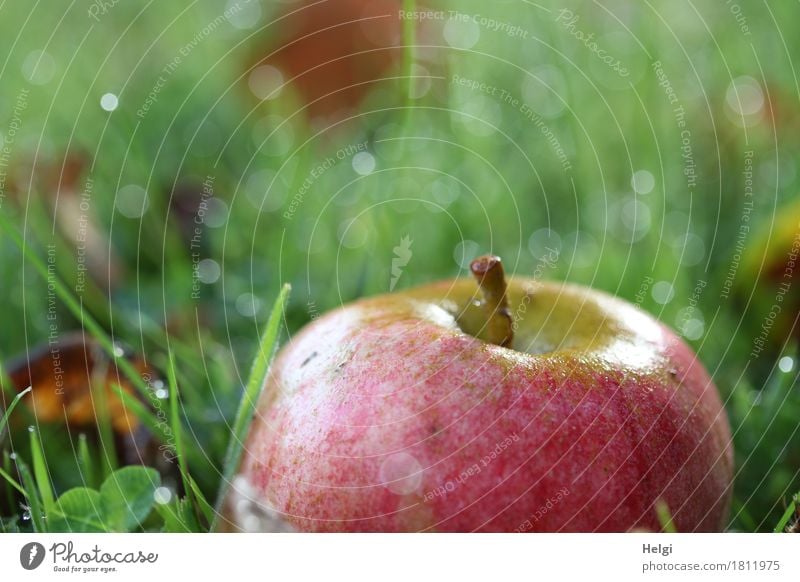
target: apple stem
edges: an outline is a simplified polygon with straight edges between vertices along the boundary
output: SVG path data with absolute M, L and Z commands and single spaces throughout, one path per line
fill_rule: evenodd
M 471 302 L 461 314 L 458 320 L 459 325 L 465 332 L 485 341 L 505 347 L 510 347 L 513 340 L 513 329 L 511 312 L 508 307 L 507 292 L 507 286 L 501 259 L 494 255 L 483 255 L 472 261 L 469 267 L 478 284 L 482 296 L 480 300 Z

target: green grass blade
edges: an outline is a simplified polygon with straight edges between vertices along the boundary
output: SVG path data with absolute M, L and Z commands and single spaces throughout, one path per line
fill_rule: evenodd
M 183 484 L 186 497 L 190 506 L 197 514 L 198 508 L 191 485 L 191 481 L 189 476 L 188 461 L 184 453 L 182 437 L 182 425 L 178 408 L 179 400 L 178 401 L 179 391 L 176 373 L 174 356 L 171 350 L 168 353 L 168 372 L 170 415 L 170 422 L 175 445 L 177 461 Z
M 93 460 L 89 450 L 87 436 L 83 433 L 79 433 L 78 452 L 79 461 L 85 487 L 97 488 L 100 484 L 96 474 Z
M 42 533 L 47 531 L 44 521 L 41 500 L 40 500 L 35 481 L 27 465 L 23 461 L 18 461 L 18 470 L 22 480 L 23 492 L 28 503 L 32 525 L 35 532 Z
M 100 441 L 103 472 L 104 479 L 110 476 L 119 466 L 108 396 L 105 383 L 106 369 L 94 371 L 90 380 L 92 400 Z
M 10 476 L 11 470 L 11 458 L 7 450 L 2 450 L 2 468 L 0 468 L 0 474 L 5 482 L 4 488 L 6 497 L 7 507 L 10 508 L 15 508 L 15 501 L 14 489 L 25 495 L 24 489 Z
M 201 512 L 206 519 L 208 524 L 214 523 L 214 509 L 206 499 L 196 482 L 190 475 L 187 475 L 189 481 L 189 485 L 197 501 L 198 507 Z
M 27 493 L 23 487 L 4 469 L 0 468 L 0 474 L 9 485 L 15 489 L 24 496 L 27 497 Z
M 117 383 L 112 383 L 111 387 L 113 392 L 122 402 L 124 406 L 132 411 L 135 417 L 151 431 L 160 442 L 165 443 L 171 439 L 171 435 L 165 429 L 165 422 L 157 417 L 154 413 L 135 396 L 124 390 Z
M 25 395 L 32 391 L 32 387 L 29 387 L 24 390 L 15 396 L 11 403 L 3 415 L 2 419 L 0 419 L 0 438 L 2 438 L 5 429 L 8 423 L 10 416 L 14 409 L 17 405 L 22 399 Z
M 30 429 L 30 442 L 32 462 L 34 474 L 39 493 L 42 500 L 45 512 L 50 512 L 54 506 L 55 498 L 50 481 L 49 473 L 44 454 L 38 434 L 36 430 Z
M 660 525 L 663 533 L 676 533 L 677 531 L 672 518 L 671 513 L 666 503 L 662 500 L 658 499 L 655 504 L 655 508 Z
M 14 388 L 14 385 L 5 368 L 0 360 L 0 387 L 3 396 L 7 396 L 12 399 L 16 396 L 16 392 Z
M 781 517 L 774 530 L 772 531 L 775 533 L 783 533 L 792 517 L 795 513 L 797 508 L 798 498 L 800 494 L 795 495 L 792 501 L 788 506 L 786 510 Z
M 277 344 L 280 325 L 291 288 L 289 284 L 284 284 L 274 304 L 260 341 L 242 397 L 235 418 L 223 466 L 223 479 L 217 501 L 217 512 L 218 516 L 228 486 L 238 466 L 242 453 L 246 433 L 252 421 L 256 406 L 265 383 L 266 378 Z

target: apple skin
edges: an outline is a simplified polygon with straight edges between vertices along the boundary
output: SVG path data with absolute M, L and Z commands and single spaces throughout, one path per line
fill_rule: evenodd
M 480 340 L 460 330 L 453 314 L 476 297 L 477 284 L 467 279 L 446 281 L 407 291 L 365 299 L 336 309 L 307 325 L 281 352 L 274 363 L 245 446 L 240 472 L 262 503 L 277 510 L 298 531 L 472 531 L 611 532 L 661 529 L 653 504 L 659 499 L 666 503 L 678 531 L 721 531 L 729 511 L 733 464 L 729 425 L 715 386 L 693 352 L 673 332 L 633 305 L 588 288 L 515 278 L 508 281 L 508 307 L 516 322 L 512 350 Z

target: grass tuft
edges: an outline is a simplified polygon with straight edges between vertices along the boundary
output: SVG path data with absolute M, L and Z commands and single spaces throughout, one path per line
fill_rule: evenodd
M 289 284 L 284 284 L 273 306 L 267 323 L 262 334 L 258 349 L 253 361 L 247 383 L 239 405 L 231 432 L 223 466 L 223 477 L 222 484 L 217 500 L 216 513 L 218 517 L 225 495 L 241 459 L 246 434 L 249 429 L 259 398 L 264 387 L 271 362 L 277 347 L 279 331 L 291 288 Z

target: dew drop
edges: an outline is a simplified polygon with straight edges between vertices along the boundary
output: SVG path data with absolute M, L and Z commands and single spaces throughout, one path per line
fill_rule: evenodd
M 105 93 L 100 100 L 100 105 L 102 109 L 106 111 L 111 112 L 117 109 L 118 105 L 118 99 L 116 95 L 112 93 Z
M 410 454 L 403 452 L 393 454 L 387 457 L 382 463 L 379 472 L 379 478 L 382 484 L 392 492 L 398 495 L 407 495 L 413 493 L 419 489 L 422 483 L 422 468 L 419 462 Z

